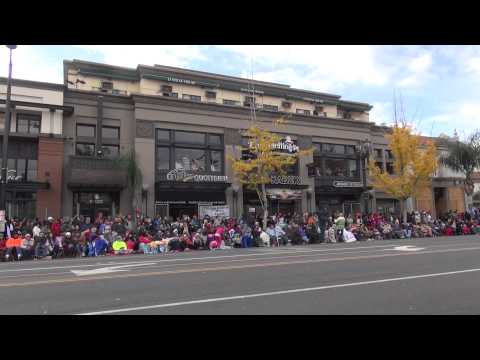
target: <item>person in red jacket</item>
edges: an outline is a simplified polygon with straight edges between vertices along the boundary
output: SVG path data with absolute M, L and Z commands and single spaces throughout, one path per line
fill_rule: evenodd
M 52 235 L 54 239 L 58 236 L 60 236 L 61 231 L 61 227 L 60 220 L 58 219 L 52 223 L 51 228 Z M 49 219 L 51 219 L 50 217 Z

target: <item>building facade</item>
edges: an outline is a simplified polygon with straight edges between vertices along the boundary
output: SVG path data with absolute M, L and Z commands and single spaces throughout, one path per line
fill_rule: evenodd
M 62 214 L 61 204 L 63 171 L 63 116 L 72 113 L 72 108 L 64 105 L 64 86 L 60 84 L 54 84 L 14 79 L 12 83 L 11 108 L 11 126 L 9 139 L 8 154 L 7 213 L 12 217 L 27 218 L 57 216 Z M 7 78 L 0 78 L 0 143 L 3 143 L 3 133 L 5 126 L 5 103 L 7 83 Z M 0 155 L 3 150 L 0 144 Z
M 250 125 L 253 106 L 256 119 L 268 129 L 281 135 L 283 140 L 279 147 L 297 146 L 301 149 L 315 148 L 314 154 L 303 158 L 283 176 L 272 175 L 272 184 L 267 185 L 271 211 L 292 212 L 317 211 L 320 207 L 351 213 L 363 210 L 394 211 L 399 207 L 396 201 L 383 194 L 372 192 L 365 176 L 365 161 L 361 151 L 361 143 L 370 142 L 378 162 L 387 172 L 392 170 L 392 160 L 385 134 L 388 130 L 369 121 L 370 104 L 342 100 L 338 95 L 295 89 L 290 86 L 163 66 L 139 66 L 135 69 L 75 60 L 64 62 L 65 105 L 75 110 L 63 118 L 64 152 L 63 211 L 68 215 L 80 214 L 93 216 L 99 211 L 108 215 L 130 213 L 134 208 L 149 215 L 173 216 L 201 214 L 204 209 L 217 207 L 233 216 L 259 212 L 260 204 L 255 194 L 242 187 L 234 178 L 229 156 L 241 156 L 241 146 L 249 142 L 242 134 Z M 136 196 L 129 187 L 125 172 L 115 165 L 115 157 L 127 153 L 133 149 L 136 153 L 137 162 L 143 173 L 143 183 Z M 441 202 L 435 202 L 435 191 L 433 187 L 431 197 L 414 199 L 411 208 L 434 210 Z M 455 184 L 439 183 L 449 189 L 447 199 L 455 199 Z M 272 121 L 281 117 L 287 120 L 282 128 L 275 127 Z

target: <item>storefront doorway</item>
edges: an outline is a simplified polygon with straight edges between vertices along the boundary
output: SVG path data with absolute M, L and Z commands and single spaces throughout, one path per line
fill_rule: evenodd
M 76 214 L 95 219 L 100 212 L 105 216 L 115 216 L 119 210 L 120 194 L 117 190 L 116 192 L 73 192 L 73 202 L 74 216 Z
M 185 216 L 192 218 L 194 214 L 198 214 L 198 208 L 197 204 L 169 204 L 169 215 L 175 220 L 178 218 L 182 218 Z

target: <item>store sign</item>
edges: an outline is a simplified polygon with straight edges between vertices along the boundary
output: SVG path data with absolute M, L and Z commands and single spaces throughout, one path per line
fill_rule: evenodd
M 203 175 L 197 174 L 187 173 L 187 171 L 182 169 L 175 169 L 168 172 L 166 176 L 167 180 L 173 181 L 186 182 L 227 182 L 228 178 L 227 176 L 219 175 Z
M 218 218 L 229 218 L 230 216 L 230 210 L 229 206 L 207 206 L 199 205 L 198 210 L 199 208 L 199 217 L 203 219 L 206 215 L 212 218 L 220 217 Z
M 290 154 L 294 154 L 298 152 L 299 150 L 299 146 L 294 143 L 290 136 L 286 136 L 286 137 L 277 143 L 272 144 L 272 149 L 277 150 L 279 150 L 279 152 L 285 152 Z
M 300 190 L 284 189 L 267 189 L 267 196 L 272 199 L 283 200 L 288 200 L 301 199 L 302 197 L 302 191 Z
M 301 184 L 301 180 L 300 176 L 286 175 L 282 175 L 284 176 L 272 176 L 271 179 L 271 184 L 291 185 L 299 185 Z
M 364 185 L 360 182 L 356 182 L 342 181 L 334 181 L 333 184 L 334 187 L 361 187 Z
M 195 85 L 196 83 L 196 82 L 192 80 L 182 79 L 172 77 L 168 77 L 167 80 L 168 82 L 172 82 L 185 84 L 190 85 Z

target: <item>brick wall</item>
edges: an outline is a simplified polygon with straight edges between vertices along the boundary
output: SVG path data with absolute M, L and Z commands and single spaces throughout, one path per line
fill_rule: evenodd
M 60 217 L 61 215 L 62 174 L 64 151 L 64 139 L 45 137 L 40 136 L 38 148 L 38 170 L 37 179 L 41 182 L 48 181 L 51 187 L 47 190 L 39 190 L 37 193 L 37 217 L 44 218 L 47 210 L 47 216 Z

